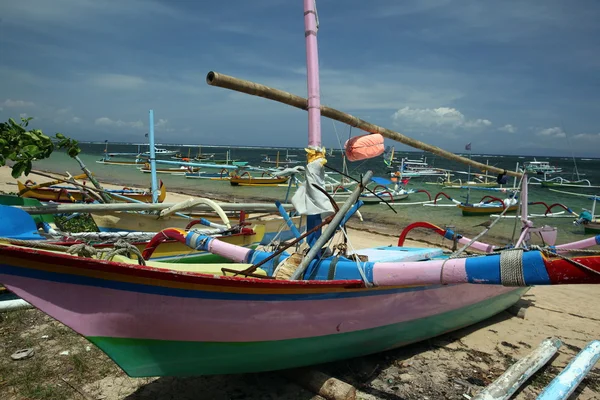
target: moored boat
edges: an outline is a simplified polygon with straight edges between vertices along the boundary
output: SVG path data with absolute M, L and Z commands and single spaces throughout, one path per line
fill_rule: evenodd
M 70 186 L 58 186 L 42 187 L 29 189 L 28 185 L 24 184 L 20 181 L 17 181 L 19 192 L 21 197 L 30 198 L 34 198 L 44 202 L 52 201 L 53 202 L 80 202 L 84 200 L 83 195 L 80 190 Z M 127 188 L 119 190 L 107 190 L 108 194 L 112 193 L 127 197 L 133 200 L 148 203 L 152 202 L 152 194 L 148 191 L 138 190 Z M 166 197 L 166 188 L 161 180 L 159 191 L 158 202 L 163 202 Z M 118 202 L 127 202 L 123 199 L 114 195 L 114 200 Z M 88 201 L 94 200 L 90 197 Z
M 232 186 L 276 186 L 282 184 L 287 183 L 289 179 L 289 176 L 283 176 L 279 177 L 271 176 L 266 176 L 258 177 L 252 176 L 247 172 L 240 175 L 235 174 L 229 178 L 229 181 Z

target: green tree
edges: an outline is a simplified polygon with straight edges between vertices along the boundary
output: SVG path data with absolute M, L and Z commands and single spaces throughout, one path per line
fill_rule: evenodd
M 12 177 L 17 178 L 22 174 L 28 175 L 32 168 L 32 161 L 48 158 L 56 148 L 60 149 L 64 148 L 71 157 L 75 158 L 81 151 L 76 140 L 70 139 L 59 133 L 55 135 L 56 143 L 48 136 L 38 129 L 29 129 L 29 123 L 33 118 L 22 118 L 20 123 L 15 122 L 14 118 L 9 118 L 7 122 L 0 122 L 0 166 L 4 166 L 8 160 L 15 162 L 12 167 Z

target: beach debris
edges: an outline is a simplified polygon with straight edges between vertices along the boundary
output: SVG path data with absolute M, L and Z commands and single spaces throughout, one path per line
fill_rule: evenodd
M 329 400 L 356 400 L 356 387 L 316 370 L 300 368 L 300 369 L 285 370 L 281 372 L 285 377 L 295 382 L 306 389 L 311 391 Z
M 491 384 L 477 394 L 473 400 L 507 400 L 513 395 L 520 386 L 553 357 L 560 347 L 562 343 L 558 338 L 548 338 L 541 342 L 539 346 L 532 352 L 515 363 L 497 379 Z
M 27 359 L 33 357 L 34 353 L 34 349 L 32 348 L 24 348 L 26 349 L 22 349 L 18 350 L 11 355 L 12 360 L 16 360 L 15 361 Z
M 42 334 L 41 339 L 48 339 L 49 337 L 49 335 L 43 335 Z
M 522 319 L 525 319 L 526 310 L 528 310 L 526 308 L 518 306 L 519 305 L 514 305 L 510 307 L 506 310 L 506 311 L 512 315 Z
M 59 353 L 59 355 L 62 355 L 67 356 L 71 353 L 70 352 L 69 350 L 66 350 Z
M 600 340 L 594 340 L 587 345 L 584 349 L 579 352 L 563 370 L 561 373 L 556 376 L 537 398 L 539 400 L 563 400 L 569 398 L 581 382 L 600 359 Z

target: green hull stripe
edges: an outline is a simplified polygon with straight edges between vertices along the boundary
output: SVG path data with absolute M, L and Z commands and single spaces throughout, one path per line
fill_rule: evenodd
M 528 289 L 524 287 L 464 308 L 426 318 L 358 331 L 317 337 L 261 342 L 193 342 L 103 337 L 87 337 L 90 341 L 100 348 L 129 375 L 133 377 L 158 376 L 183 376 L 246 373 L 283 369 L 323 363 L 375 353 L 416 342 L 467 326 L 493 316 L 514 304 Z

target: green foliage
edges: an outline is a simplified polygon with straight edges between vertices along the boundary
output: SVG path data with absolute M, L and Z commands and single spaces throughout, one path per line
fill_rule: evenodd
M 9 118 L 7 122 L 0 122 L 0 166 L 4 166 L 8 160 L 15 162 L 12 167 L 12 177 L 17 178 L 22 174 L 28 175 L 32 168 L 32 161 L 48 158 L 56 147 L 60 149 L 65 148 L 70 157 L 75 157 L 81 151 L 76 140 L 70 139 L 59 133 L 56 134 L 57 144 L 54 143 L 51 138 L 38 129 L 34 129 L 28 130 L 29 123 L 33 118 L 21 118 L 21 122 L 17 123 L 13 118 Z
M 64 216 L 55 216 L 55 223 L 58 228 L 62 231 L 75 233 L 80 232 L 98 232 L 99 230 L 93 219 L 90 214 L 81 214 L 76 217 L 70 219 Z

